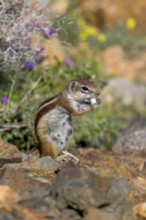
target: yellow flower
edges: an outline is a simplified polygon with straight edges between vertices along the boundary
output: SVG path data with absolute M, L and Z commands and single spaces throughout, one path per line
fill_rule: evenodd
M 88 38 L 87 34 L 83 31 L 82 31 L 79 36 L 81 40 L 86 40 Z
M 96 32 L 96 28 L 94 27 L 90 27 L 86 28 L 86 34 L 89 36 L 94 36 Z
M 133 18 L 128 18 L 126 22 L 126 24 L 127 28 L 131 30 L 135 29 L 137 23 L 135 19 Z
M 83 30 L 80 34 L 80 38 L 83 40 L 85 40 L 89 37 L 94 36 L 96 33 L 96 28 L 92 27 L 87 27 L 87 28 Z
M 103 43 L 108 40 L 107 39 L 107 38 L 105 34 L 102 33 L 98 35 L 98 42 Z

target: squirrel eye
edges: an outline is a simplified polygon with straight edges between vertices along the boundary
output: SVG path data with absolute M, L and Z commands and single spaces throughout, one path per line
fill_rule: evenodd
M 88 87 L 86 86 L 82 86 L 82 88 L 84 91 L 88 91 Z

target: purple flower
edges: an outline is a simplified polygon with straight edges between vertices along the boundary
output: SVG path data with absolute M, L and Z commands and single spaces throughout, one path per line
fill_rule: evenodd
M 75 65 L 74 61 L 70 58 L 66 58 L 65 60 L 66 64 L 70 66 L 70 67 L 74 67 Z
M 26 23 L 25 25 L 25 29 L 28 30 L 32 30 L 34 27 L 34 22 L 29 22 L 31 23 Z
M 56 29 L 52 28 L 51 28 L 48 30 L 44 29 L 46 28 L 42 28 L 40 29 L 44 37 L 45 38 L 49 38 L 55 36 L 57 33 Z
M 50 28 L 48 32 L 48 36 L 51 37 L 55 36 L 57 34 L 57 30 L 54 28 Z
M 3 96 L 1 99 L 2 104 L 3 103 L 7 103 L 9 100 L 10 99 L 6 96 Z
M 30 61 L 26 61 L 23 66 L 22 69 L 30 70 L 30 71 L 34 69 L 35 63 L 34 61 L 28 60 Z

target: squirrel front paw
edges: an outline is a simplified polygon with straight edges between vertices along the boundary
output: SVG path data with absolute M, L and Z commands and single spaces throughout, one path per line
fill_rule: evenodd
M 72 154 L 67 151 L 62 151 L 61 155 L 56 158 L 56 159 L 59 163 L 64 164 L 68 162 L 70 162 L 74 164 L 75 165 L 80 165 L 80 160 Z

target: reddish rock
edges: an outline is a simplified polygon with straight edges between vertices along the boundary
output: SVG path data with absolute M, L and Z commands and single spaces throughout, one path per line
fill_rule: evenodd
M 39 181 L 28 175 L 27 171 L 26 171 L 20 168 L 17 168 L 13 166 L 7 165 L 4 166 L 4 167 L 0 169 L 0 185 L 6 185 L 10 186 L 10 187 L 18 192 L 27 190 L 31 189 L 35 189 L 40 187 L 41 186 L 45 185 L 45 183 L 42 183 Z
M 20 198 L 19 194 L 12 189 L 8 186 L 0 186 L 0 202 L 5 202 L 9 203 L 13 202 L 11 203 L 15 202 L 15 203 L 19 201 L 20 199 Z
M 18 192 L 27 190 L 36 189 L 37 189 L 42 186 L 50 185 L 53 180 L 54 180 L 55 176 L 54 172 L 58 169 L 58 163 L 49 157 L 44 157 L 46 158 L 41 158 L 35 161 L 29 161 L 24 163 L 16 164 L 7 164 L 0 169 L 0 185 L 7 185 L 11 187 L 13 189 Z
M 138 78 L 142 80 L 146 81 L 146 73 L 145 75 L 146 70 L 146 66 L 145 62 L 146 58 L 146 53 L 143 53 L 139 58 L 131 59 L 126 58 L 126 54 L 122 48 L 122 47 L 119 46 L 117 45 L 115 46 L 111 46 L 109 47 L 101 54 L 100 59 L 106 71 L 110 73 L 114 73 L 115 75 L 124 77 L 129 79 L 133 79 Z

